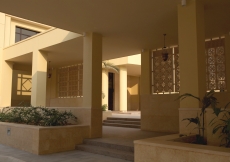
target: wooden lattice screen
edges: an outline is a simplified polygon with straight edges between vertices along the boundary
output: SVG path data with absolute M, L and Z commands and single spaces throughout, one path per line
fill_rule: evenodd
M 225 91 L 227 87 L 226 86 L 226 79 L 225 60 L 225 39 L 223 38 L 219 38 L 221 39 L 210 40 L 205 42 L 206 63 L 206 83 L 207 91 L 212 90 L 216 90 Z
M 83 76 L 83 66 L 82 64 L 78 64 L 78 65 L 69 66 L 67 67 L 63 67 L 58 69 L 58 95 L 60 98 L 71 97 L 82 97 Z
M 157 50 L 153 51 L 152 56 L 152 92 L 155 93 L 166 93 L 179 92 L 180 86 L 179 64 L 179 58 L 178 47 L 174 47 L 172 48 L 168 48 L 167 53 L 168 51 L 168 57 L 167 61 L 163 61 L 162 56 L 162 50 Z

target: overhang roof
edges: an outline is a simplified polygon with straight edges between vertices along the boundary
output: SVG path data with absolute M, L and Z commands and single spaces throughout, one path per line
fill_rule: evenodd
M 139 53 L 143 48 L 148 49 L 158 48 L 162 46 L 163 40 L 163 33 L 167 33 L 166 45 L 173 45 L 178 44 L 177 11 L 177 7 L 180 3 L 180 0 L 95 0 L 31 0 L 0 0 L 0 11 L 8 14 L 20 17 L 45 24 L 67 30 L 78 33 L 89 32 L 95 32 L 103 34 L 103 59 L 109 59 L 131 55 Z M 226 34 L 230 31 L 230 0 L 204 0 L 205 8 L 205 31 L 206 38 L 209 38 L 219 36 Z

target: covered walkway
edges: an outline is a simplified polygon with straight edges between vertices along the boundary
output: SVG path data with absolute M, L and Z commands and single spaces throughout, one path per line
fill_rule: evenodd
M 81 151 L 77 150 L 67 152 L 51 154 L 52 155 L 36 155 L 7 146 L 1 145 L 0 146 L 0 160 L 1 162 L 1 158 L 5 158 L 9 157 L 15 158 L 17 159 L 9 159 L 8 161 L 31 162 L 64 162 L 62 161 L 69 162 L 92 162 L 90 161 L 97 162 L 125 162 L 126 160 L 119 159 L 106 156 Z M 114 127 L 110 127 L 104 126 L 103 129 L 103 137 L 101 138 L 95 139 L 91 139 L 94 140 L 99 141 L 104 143 L 108 143 L 126 146 L 133 146 L 133 141 L 139 139 L 154 137 L 159 136 L 167 135 L 168 133 L 151 132 L 143 131 L 142 131 L 138 129 L 128 128 Z M 7 161 L 6 158 L 2 161 Z

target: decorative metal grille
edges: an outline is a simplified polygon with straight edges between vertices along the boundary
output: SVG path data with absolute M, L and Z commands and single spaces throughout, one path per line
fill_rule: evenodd
M 179 58 L 178 47 L 173 47 L 175 48 L 168 48 L 168 57 L 167 61 L 163 61 L 162 58 L 162 50 L 157 50 L 153 51 L 152 56 L 152 92 L 155 93 L 166 93 L 179 92 L 180 84 L 179 65 Z
M 78 64 L 78 65 L 69 66 L 67 67 L 63 67 L 58 70 L 58 95 L 60 98 L 71 97 L 82 97 L 82 88 L 83 72 L 83 68 L 82 64 Z
M 206 50 L 205 49 L 206 57 L 206 86 L 208 91 L 210 90 L 214 90 L 225 91 L 226 89 L 226 79 L 225 60 L 225 41 L 224 37 L 219 39 L 207 41 L 205 42 Z

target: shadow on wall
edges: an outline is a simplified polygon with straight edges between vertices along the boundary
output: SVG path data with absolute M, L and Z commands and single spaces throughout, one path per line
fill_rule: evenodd
M 25 105 L 30 105 L 31 101 L 31 93 L 32 81 L 31 70 L 31 66 L 24 66 L 24 70 L 13 70 L 12 83 L 12 91 L 11 102 L 11 106 L 19 106 L 20 104 Z M 19 68 L 15 67 L 17 68 L 15 69 L 21 69 Z M 27 69 L 29 71 L 24 71 Z
M 130 111 L 139 111 L 140 109 L 140 101 L 139 97 L 140 99 L 139 91 L 140 93 L 139 88 L 139 81 L 140 77 L 130 76 L 128 76 L 127 81 L 128 82 L 127 85 L 128 86 L 127 89 L 127 109 Z

